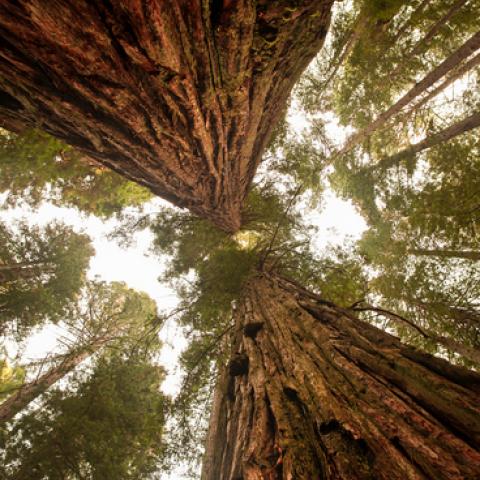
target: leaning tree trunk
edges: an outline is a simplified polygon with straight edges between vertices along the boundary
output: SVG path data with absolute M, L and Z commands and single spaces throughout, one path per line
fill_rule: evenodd
M 455 480 L 476 479 L 480 470 L 480 375 L 400 344 L 398 339 L 354 317 L 347 311 L 321 300 L 315 295 L 283 279 L 265 274 L 254 279 L 246 286 L 244 298 L 235 313 L 237 332 L 233 345 L 233 355 L 217 393 L 207 446 L 207 453 L 202 480 L 263 480 L 376 479 L 395 480 L 416 479 Z
M 241 224 L 240 209 L 264 149 L 295 82 L 322 45 L 329 23 L 332 0 L 95 0 L 5 0 L 0 3 L 0 125 L 15 132 L 26 126 L 38 126 L 156 194 L 197 214 L 211 219 L 224 230 L 235 231 Z
M 378 162 L 367 169 L 374 172 L 378 170 L 387 170 L 398 166 L 401 161 L 412 157 L 421 152 L 446 142 L 458 136 L 480 127 L 480 112 L 474 112 L 472 115 L 438 132 L 436 132 L 420 141 L 390 156 L 383 158 Z
M 365 140 L 379 129 L 386 126 L 388 121 L 393 117 L 400 113 L 404 107 L 408 105 L 414 99 L 423 94 L 451 71 L 459 67 L 462 62 L 476 52 L 480 47 L 480 31 L 473 35 L 473 36 L 416 84 L 395 103 L 382 113 L 366 127 L 350 136 L 346 141 L 343 147 L 332 155 L 334 159 L 347 153 L 357 145 Z
M 19 389 L 0 404 L 0 425 L 9 421 L 18 413 L 27 407 L 33 401 L 46 392 L 49 388 L 66 375 L 72 371 L 85 360 L 94 353 L 112 338 L 111 336 L 103 336 L 93 341 L 90 344 L 67 356 L 57 365 L 53 367 L 35 380 L 20 387 Z

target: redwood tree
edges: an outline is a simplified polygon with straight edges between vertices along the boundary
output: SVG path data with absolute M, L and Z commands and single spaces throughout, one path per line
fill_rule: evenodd
M 238 0 L 161 0 L 95 1 L 7 0 L 0 4 L 0 125 L 17 132 L 27 126 L 37 126 L 173 203 L 212 220 L 225 231 L 236 231 L 241 223 L 240 209 L 262 154 L 296 80 L 322 45 L 329 23 L 332 0 Z
M 350 311 L 337 307 L 284 278 L 263 272 L 259 274 L 246 285 L 243 298 L 235 312 L 235 332 L 230 363 L 219 383 L 215 397 L 202 476 L 202 480 L 265 479 L 434 479 L 476 479 L 480 470 L 480 376 L 476 373 L 457 367 L 401 344 L 398 339 L 356 318 Z

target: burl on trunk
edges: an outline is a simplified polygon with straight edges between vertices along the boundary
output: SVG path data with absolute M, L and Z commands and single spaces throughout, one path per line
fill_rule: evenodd
M 241 224 L 241 205 L 275 124 L 281 115 L 294 82 L 321 47 L 328 27 L 332 0 L 75 0 L 5 0 L 0 3 L 0 125 L 16 132 L 28 126 L 36 126 L 74 146 L 109 167 L 166 199 L 214 222 L 225 231 L 236 231 Z
M 480 375 L 402 345 L 396 338 L 352 316 L 349 312 L 322 301 L 315 295 L 284 279 L 263 274 L 254 279 L 247 285 L 244 298 L 235 313 L 237 332 L 233 345 L 233 357 L 217 388 L 207 443 L 202 480 L 315 480 L 326 479 L 443 480 L 477 479 L 480 472 Z

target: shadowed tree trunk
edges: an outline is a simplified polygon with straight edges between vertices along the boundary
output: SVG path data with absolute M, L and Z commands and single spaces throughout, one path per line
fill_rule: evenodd
M 2 127 L 16 131 L 28 126 L 39 127 L 162 197 L 201 216 L 209 218 L 224 230 L 235 231 L 241 224 L 241 205 L 270 136 L 295 82 L 322 45 L 329 23 L 332 0 L 126 0 L 120 1 L 6 0 L 0 3 L 0 117 Z
M 217 391 L 202 475 L 203 480 L 259 480 L 378 479 L 393 480 L 418 479 L 454 480 L 476 479 L 480 469 L 480 376 L 403 345 L 394 337 L 356 318 L 349 312 L 322 301 L 315 295 L 284 279 L 263 273 L 246 285 L 244 297 L 235 313 L 238 334 L 234 338 L 232 358 Z

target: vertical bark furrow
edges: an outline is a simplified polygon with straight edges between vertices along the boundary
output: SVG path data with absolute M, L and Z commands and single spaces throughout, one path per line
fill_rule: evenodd
M 443 360 L 415 354 L 395 338 L 357 319 L 344 310 L 318 301 L 315 296 L 279 278 L 263 274 L 252 280 L 246 288 L 244 300 L 235 313 L 238 333 L 233 343 L 234 354 L 248 357 L 248 369 L 229 379 L 231 395 L 225 394 L 224 416 L 212 417 L 211 424 L 219 422 L 228 426 L 226 437 L 208 443 L 207 450 L 216 459 L 201 474 L 204 480 L 344 479 L 427 480 L 475 479 L 480 467 L 478 428 L 480 424 L 480 406 L 478 393 L 466 382 L 467 377 L 478 385 L 480 375 L 450 365 L 446 376 L 442 374 Z
M 211 220 L 226 231 L 239 229 L 241 207 L 265 146 L 296 79 L 321 47 L 327 29 L 332 0 L 234 1 L 212 2 L 208 0 L 128 1 L 6 0 L 0 4 L 0 92 L 0 125 L 15 131 L 27 126 L 38 126 L 83 150 L 91 157 L 175 203 Z

